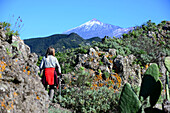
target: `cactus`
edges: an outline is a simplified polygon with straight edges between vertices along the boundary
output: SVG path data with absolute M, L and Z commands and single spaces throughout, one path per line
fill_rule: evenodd
M 168 71 L 170 72 L 170 57 L 166 57 L 165 60 L 165 65 Z
M 149 67 L 145 73 L 143 79 L 142 77 L 142 81 L 139 97 L 141 101 L 141 97 L 143 97 L 145 100 L 149 95 L 150 97 L 150 95 L 153 91 L 157 81 L 159 80 L 159 69 L 157 65 L 158 64 L 153 63 L 155 64 L 153 64 Z
M 154 88 L 150 94 L 150 102 L 152 108 L 157 102 L 158 101 L 161 94 L 162 88 L 162 84 L 161 80 L 158 80 L 155 85 Z
M 152 110 L 156 110 L 153 107 L 157 102 L 158 101 L 161 94 L 162 88 L 163 90 L 161 80 L 159 78 L 159 69 L 157 64 L 153 63 L 147 70 L 144 75 L 143 79 L 142 80 L 141 88 L 139 97 L 141 101 L 141 97 L 145 98 L 143 99 L 148 99 L 147 97 L 151 97 L 149 98 L 150 107 L 145 108 L 145 110 L 149 110 L 148 109 L 152 111 Z
M 139 110 L 141 106 L 141 104 L 137 96 L 131 88 L 131 85 L 128 83 L 126 83 L 123 88 L 122 93 L 121 91 L 121 96 L 119 102 L 120 108 L 120 112 L 123 113 L 137 113 Z
M 166 89 L 166 99 L 170 101 L 169 94 L 169 89 L 168 84 L 165 85 Z
M 149 67 L 146 71 L 144 75 L 145 77 L 145 75 L 149 75 L 153 77 L 154 77 L 155 81 L 157 82 L 159 78 L 159 69 L 157 64 L 155 63 L 154 63 L 150 66 Z
M 166 82 L 165 86 L 166 92 L 166 100 L 167 98 L 170 102 L 169 95 L 169 79 L 170 65 L 170 57 L 166 57 L 165 60 L 165 67 L 167 68 L 166 77 Z
M 159 69 L 157 65 L 158 64 L 153 63 L 147 70 L 145 73 L 143 78 L 142 79 L 141 89 L 140 90 L 139 99 L 138 99 L 136 94 L 132 91 L 130 84 L 128 83 L 125 84 L 121 93 L 121 96 L 119 102 L 120 108 L 120 112 L 123 113 L 129 113 L 138 112 L 138 113 L 142 112 L 143 109 L 147 111 L 147 112 L 150 111 L 159 112 L 159 110 L 152 107 L 157 103 L 157 102 L 161 94 L 162 88 L 163 90 L 161 80 L 159 78 Z M 149 97 L 151 98 L 146 98 Z M 140 101 L 141 99 L 141 103 Z M 150 102 L 150 106 L 149 104 Z
M 142 96 L 144 100 L 149 96 L 154 88 L 154 86 L 156 83 L 155 79 L 151 76 L 150 75 L 146 75 L 142 78 L 142 82 L 140 91 L 139 96 L 139 98 L 142 102 Z

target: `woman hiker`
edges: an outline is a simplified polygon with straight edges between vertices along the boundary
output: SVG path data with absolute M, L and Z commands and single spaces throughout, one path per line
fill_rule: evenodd
M 47 90 L 47 85 L 49 85 L 49 96 L 50 100 L 53 100 L 54 92 L 54 88 L 56 84 L 57 88 L 58 88 L 59 83 L 58 85 L 57 74 L 55 70 L 57 68 L 58 68 L 58 72 L 61 77 L 61 69 L 58 61 L 56 57 L 55 56 L 55 49 L 51 47 L 50 46 L 47 50 L 46 54 L 42 59 L 40 66 L 40 76 L 43 69 L 44 69 L 42 78 L 42 82 L 46 90 Z

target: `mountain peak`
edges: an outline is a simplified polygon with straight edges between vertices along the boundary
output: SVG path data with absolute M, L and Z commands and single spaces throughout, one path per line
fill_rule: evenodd
M 99 37 L 103 38 L 105 36 L 114 37 L 112 36 L 119 37 L 124 33 L 126 33 L 130 30 L 132 29 L 126 28 L 121 28 L 121 27 L 109 24 L 103 23 L 97 19 L 95 18 L 93 18 L 93 19 L 77 27 L 71 29 L 64 32 L 62 33 L 67 34 L 69 34 L 73 32 L 77 33 L 77 34 L 85 39 L 88 39 L 94 37 Z
M 81 25 L 81 26 L 85 26 L 83 25 L 88 26 L 93 26 L 94 24 L 103 25 L 103 23 L 97 19 L 95 18 L 93 18 L 93 19 Z
M 99 21 L 100 22 L 98 19 L 94 18 L 90 21 Z

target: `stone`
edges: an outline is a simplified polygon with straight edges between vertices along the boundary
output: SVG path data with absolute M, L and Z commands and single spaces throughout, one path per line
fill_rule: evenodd
M 122 72 L 123 70 L 122 63 L 121 62 L 123 58 L 123 56 L 119 55 L 114 59 L 114 63 L 117 69 L 115 69 L 119 71 L 117 72 Z
M 95 45 L 95 49 L 98 53 L 99 52 L 99 48 L 96 46 Z
M 99 68 L 102 72 L 106 71 L 106 72 L 110 73 L 110 71 L 108 67 L 106 66 L 99 66 Z
M 80 63 L 78 64 L 74 67 L 76 71 L 79 71 L 80 67 L 82 67 L 82 65 Z
M 12 38 L 8 38 L 11 40 L 2 40 L 0 37 L 0 102 L 1 106 L 0 109 L 0 113 L 2 112 L 4 113 L 8 112 L 13 113 L 43 113 L 47 113 L 48 111 L 49 100 L 48 99 L 48 93 L 45 89 L 40 80 L 41 80 L 38 74 L 39 69 L 37 65 L 36 65 L 38 58 L 36 54 L 34 53 L 30 53 L 30 48 L 26 45 L 24 43 L 19 37 L 13 36 Z M 13 43 L 8 43 L 11 42 Z
M 98 54 L 94 48 L 90 48 L 89 53 L 88 53 L 90 57 L 94 58 L 98 58 L 99 57 Z
M 113 56 L 116 56 L 116 49 L 109 49 L 109 54 Z
M 6 40 L 6 36 L 4 31 L 0 30 L 0 34 L 1 40 Z
M 104 55 L 101 60 L 103 62 L 108 65 L 110 65 L 111 64 L 106 56 Z
M 131 66 L 132 64 L 136 59 L 136 57 L 132 54 L 130 55 L 128 55 L 129 63 Z
M 136 59 L 135 56 L 131 55 L 124 57 L 120 55 L 119 55 L 115 58 L 114 63 L 115 66 L 114 67 L 116 68 L 117 72 L 118 73 L 122 75 L 122 80 L 123 78 L 122 82 L 124 83 L 128 82 L 129 83 L 133 86 L 140 86 L 141 84 L 141 69 L 139 65 L 132 64 L 134 63 L 132 62 Z
M 0 92 L 2 93 L 6 91 L 8 89 L 6 85 L 4 84 L 3 83 L 0 87 Z
M 162 105 L 163 107 L 163 111 L 166 113 L 170 113 L 170 101 L 166 100 L 165 99 Z

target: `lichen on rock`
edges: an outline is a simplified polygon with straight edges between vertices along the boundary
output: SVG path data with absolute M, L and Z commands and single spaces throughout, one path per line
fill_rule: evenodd
M 14 36 L 10 37 L 10 39 L 3 39 L 8 37 L 6 36 L 5 36 L 4 32 L 1 28 L 0 33 L 1 31 L 0 40 L 0 112 L 7 113 L 7 112 L 14 113 L 46 113 L 48 110 L 48 104 L 49 104 L 47 91 L 45 89 L 40 80 L 40 78 L 38 75 L 38 71 L 39 69 L 36 64 L 38 59 L 37 55 L 34 53 L 30 53 L 30 48 L 26 45 L 24 43 L 20 38 L 21 37 Z

